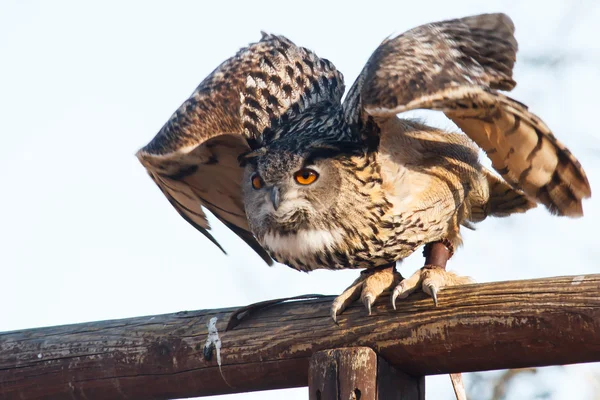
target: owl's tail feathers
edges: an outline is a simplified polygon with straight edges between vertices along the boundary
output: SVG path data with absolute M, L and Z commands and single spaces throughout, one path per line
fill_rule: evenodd
M 471 93 L 460 100 L 468 102 L 466 109 L 452 111 L 447 113 L 461 129 L 485 150 L 494 167 L 502 176 L 505 181 L 514 188 L 522 189 L 527 196 L 545 205 L 552 214 L 575 217 L 583 215 L 582 199 L 592 196 L 588 180 L 580 163 L 562 143 L 556 139 L 548 127 L 522 104 L 494 91 L 487 92 Z
M 488 186 L 487 200 L 478 204 L 472 204 L 470 219 L 473 222 L 478 222 L 484 220 L 487 216 L 504 217 L 517 213 L 523 213 L 537 206 L 536 202 L 530 199 L 524 192 L 515 189 L 507 183 L 489 171 L 484 169 L 484 174 L 486 178 Z

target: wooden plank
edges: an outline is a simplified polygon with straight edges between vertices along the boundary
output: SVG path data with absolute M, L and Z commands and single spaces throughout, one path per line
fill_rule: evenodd
M 336 325 L 328 315 L 332 297 L 274 305 L 252 313 L 231 330 L 225 331 L 236 308 L 197 311 L 0 333 L 0 399 L 128 398 L 133 399 L 166 399 L 304 386 L 308 383 L 309 358 L 318 351 L 343 347 L 370 347 L 395 367 L 413 376 L 458 372 L 600 361 L 600 274 L 472 285 L 443 289 L 439 295 L 439 306 L 435 308 L 431 299 L 419 293 L 397 303 L 397 312 L 392 309 L 387 295 L 376 302 L 370 318 L 360 303 L 354 304 L 340 316 Z M 211 360 L 204 359 L 204 346 L 208 337 L 208 322 L 217 317 L 215 326 L 221 342 L 219 369 L 215 348 Z

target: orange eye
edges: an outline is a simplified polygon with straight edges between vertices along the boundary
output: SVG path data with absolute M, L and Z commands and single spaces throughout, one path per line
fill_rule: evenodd
M 257 174 L 254 174 L 251 179 L 252 186 L 255 190 L 259 190 L 260 189 L 264 186 L 264 182 L 261 177 Z
M 294 174 L 294 178 L 297 183 L 303 185 L 307 185 L 311 184 L 316 181 L 319 176 L 318 173 L 313 170 L 309 169 L 302 169 Z

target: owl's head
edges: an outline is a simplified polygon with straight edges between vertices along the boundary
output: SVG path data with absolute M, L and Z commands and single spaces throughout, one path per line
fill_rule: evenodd
M 351 156 L 347 145 L 337 143 L 333 144 L 319 143 L 304 147 L 299 145 L 296 141 L 278 140 L 271 145 L 263 148 L 248 157 L 242 183 L 245 208 L 251 230 L 259 238 L 269 232 L 276 232 L 281 234 L 292 233 L 305 229 L 324 229 L 331 220 L 331 214 L 339 205 L 341 195 L 346 192 L 347 179 L 344 179 L 344 159 Z

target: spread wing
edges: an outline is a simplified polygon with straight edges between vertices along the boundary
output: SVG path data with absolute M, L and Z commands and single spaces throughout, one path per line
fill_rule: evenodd
M 498 92 L 498 90 L 510 91 L 517 84 L 511 77 L 517 49 L 512 20 L 504 14 L 485 14 L 470 17 L 423 25 L 394 38 L 385 40 L 373 54 L 349 93 L 344 105 L 345 118 L 351 122 L 359 122 L 371 116 L 387 118 L 412 109 L 430 109 L 442 111 L 487 153 L 494 167 L 509 184 L 541 202 L 552 212 L 560 215 L 577 216 L 582 215 L 582 199 L 591 196 L 589 183 L 580 164 L 564 145 L 557 140 L 546 125 L 522 104 Z
M 280 117 L 301 112 L 309 103 L 321 101 L 325 98 L 339 102 L 343 91 L 343 79 L 332 64 L 303 48 L 296 47 L 292 42 L 281 36 L 263 34 L 261 41 L 241 50 L 214 70 L 179 108 L 151 141 L 136 154 L 138 158 L 169 201 L 182 217 L 221 248 L 209 232 L 209 226 L 203 208 L 207 209 L 245 241 L 270 265 L 272 260 L 256 240 L 249 229 L 240 187 L 243 171 L 238 162 L 240 155 L 261 146 L 263 132 L 277 122 Z

